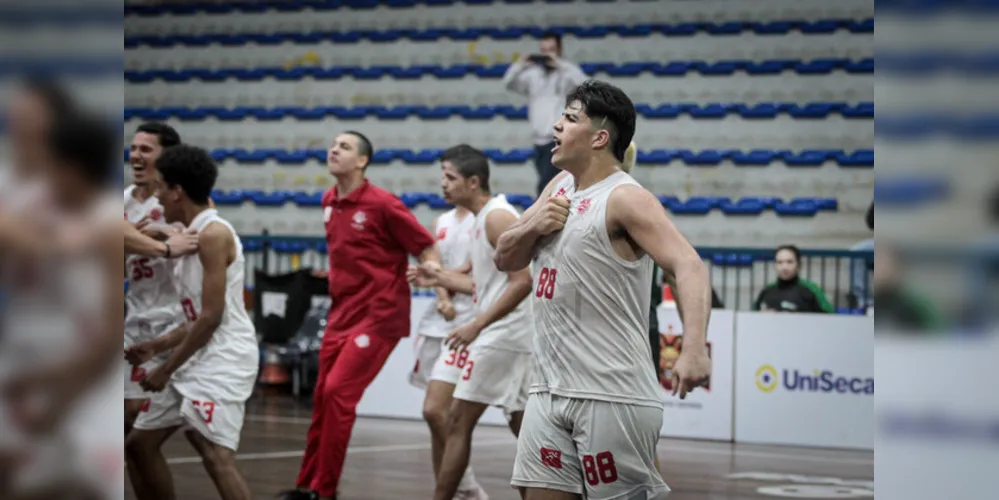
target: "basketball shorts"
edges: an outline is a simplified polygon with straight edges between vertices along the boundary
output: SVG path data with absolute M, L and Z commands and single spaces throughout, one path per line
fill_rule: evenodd
M 485 404 L 502 408 L 508 420 L 512 413 L 523 411 L 527 401 L 533 354 L 478 346 L 473 343 L 468 350 L 468 357 L 462 365 L 460 354 L 457 364 L 461 370 L 453 395 L 455 399 Z
M 134 424 L 134 428 L 144 430 L 155 430 L 173 427 L 182 427 L 194 429 L 211 442 L 229 449 L 237 451 L 245 416 L 245 402 L 199 401 L 185 397 L 169 384 L 163 391 L 152 396 L 148 405 L 141 411 Z
M 543 392 L 531 395 L 526 408 L 518 441 L 518 448 L 510 485 L 516 487 L 551 489 L 576 494 L 592 500 L 665 499 L 670 490 L 654 466 L 655 451 L 662 423 L 663 410 L 655 407 L 562 397 Z
M 151 372 L 164 361 L 165 356 L 155 358 L 139 367 L 133 367 L 124 360 L 124 399 L 150 399 L 154 394 L 145 391 L 139 384 L 147 374 Z M 125 347 L 156 338 L 156 336 L 168 333 L 181 324 L 179 323 L 164 324 L 153 327 L 142 325 L 126 329 Z
M 128 400 L 135 399 L 143 400 L 153 397 L 155 393 L 146 392 L 141 386 L 140 383 L 148 373 L 152 372 L 160 364 L 159 360 L 154 359 L 144 364 L 140 367 L 131 366 L 127 361 L 123 361 L 125 366 L 124 373 L 124 399 Z
M 416 362 L 413 370 L 410 374 L 410 381 L 411 385 L 425 390 L 429 381 L 440 381 L 455 385 L 461 376 L 469 355 L 467 349 L 460 352 L 450 350 L 444 343 L 446 338 L 421 336 L 415 340 L 414 346 Z

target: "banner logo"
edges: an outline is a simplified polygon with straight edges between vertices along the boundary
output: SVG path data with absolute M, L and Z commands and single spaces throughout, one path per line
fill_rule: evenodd
M 759 367 L 755 374 L 755 382 L 757 387 L 761 392 L 772 393 L 780 387 L 789 392 L 810 392 L 833 393 L 859 395 L 874 395 L 874 381 L 873 377 L 844 376 L 827 369 L 816 369 L 809 372 L 796 369 L 783 369 L 779 371 L 772 365 L 767 364 Z
M 778 374 L 775 368 L 770 365 L 763 365 L 756 371 L 756 384 L 759 389 L 764 392 L 772 392 L 778 387 Z

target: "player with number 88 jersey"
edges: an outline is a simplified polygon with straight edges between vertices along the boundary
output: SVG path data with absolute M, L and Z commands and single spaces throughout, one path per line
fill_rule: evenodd
M 675 276 L 685 300 L 679 305 L 695 351 L 676 363 L 683 388 L 693 389 L 711 374 L 705 339 L 711 297 L 706 266 L 688 241 L 673 227 L 659 201 L 628 174 L 632 163 L 628 159 L 635 127 L 635 106 L 623 91 L 603 82 L 589 81 L 576 88 L 567 98 L 563 115 L 554 126 L 553 164 L 561 171 L 517 224 L 505 231 L 496 248 L 498 269 L 513 269 L 533 259 L 537 278 L 532 304 L 537 326 L 534 382 L 525 412 L 511 484 L 521 490 L 527 500 L 612 499 L 664 499 L 670 492 L 655 465 L 656 447 L 663 420 L 663 402 L 654 371 L 648 369 L 651 353 L 647 335 L 650 288 L 654 262 Z

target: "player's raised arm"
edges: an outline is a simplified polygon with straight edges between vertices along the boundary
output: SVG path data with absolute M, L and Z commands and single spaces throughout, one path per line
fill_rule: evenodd
M 534 256 L 535 245 L 538 239 L 562 228 L 568 215 L 568 201 L 563 197 L 550 197 L 552 189 L 569 174 L 561 172 L 552 179 L 538 198 L 514 223 L 507 228 L 495 243 L 496 253 L 494 263 L 500 271 L 508 272 L 525 268 L 529 265 Z
M 188 333 L 183 336 L 183 340 L 170 356 L 161 368 L 165 375 L 170 376 L 185 363 L 190 357 L 207 344 L 221 323 L 225 309 L 226 287 L 226 273 L 231 257 L 235 251 L 235 243 L 231 232 L 222 224 L 212 224 L 200 232 L 200 245 L 198 253 L 203 270 L 201 311 L 196 320 L 188 326 Z
M 667 273 L 672 274 L 679 312 L 684 321 L 684 353 L 701 363 L 707 361 L 706 335 L 711 305 L 711 290 L 708 269 L 694 248 L 669 219 L 659 201 L 648 191 L 638 186 L 626 185 L 615 189 L 608 199 L 609 227 L 619 227 Z M 700 378 L 706 378 L 711 369 L 708 362 L 707 373 L 701 373 L 701 369 L 693 370 L 690 380 L 682 380 L 681 395 L 696 386 Z

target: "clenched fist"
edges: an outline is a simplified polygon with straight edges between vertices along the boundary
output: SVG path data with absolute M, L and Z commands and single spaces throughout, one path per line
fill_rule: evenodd
M 534 226 L 539 235 L 544 236 L 563 229 L 568 217 L 570 202 L 565 196 L 558 196 L 549 198 L 539 212 L 532 218 Z

